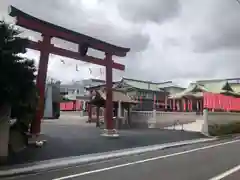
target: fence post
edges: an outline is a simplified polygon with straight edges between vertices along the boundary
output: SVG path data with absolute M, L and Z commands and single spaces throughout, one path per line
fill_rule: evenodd
M 156 109 L 153 109 L 152 114 L 152 118 L 150 118 L 150 120 L 148 122 L 148 127 L 151 128 L 155 128 L 156 126 Z
M 207 135 L 205 136 L 209 136 L 208 127 L 208 109 L 204 109 L 203 112 L 203 116 L 204 122 L 202 128 L 202 134 Z
M 153 121 L 156 122 L 156 109 L 153 109 Z

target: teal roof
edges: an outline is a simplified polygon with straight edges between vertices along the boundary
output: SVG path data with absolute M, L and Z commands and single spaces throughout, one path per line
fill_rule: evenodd
M 240 84 L 230 84 L 230 85 L 235 92 L 240 93 Z
M 238 93 L 234 91 L 230 84 L 225 80 L 213 80 L 211 81 L 198 81 L 195 83 L 191 83 L 188 87 L 188 88 L 183 91 L 182 92 L 171 95 L 170 98 L 180 98 L 184 96 L 196 96 L 197 94 L 198 98 L 202 93 L 199 92 L 207 92 L 223 94 L 235 95 L 239 95 Z
M 203 82 L 205 81 L 199 81 L 201 82 L 198 81 L 197 83 L 205 87 L 208 92 L 216 93 L 220 93 L 224 88 L 226 85 L 227 87 L 227 81 L 223 80 L 219 80 L 221 81 L 207 81 Z
M 123 78 L 121 82 L 122 83 L 126 85 L 130 86 L 134 88 L 145 90 L 154 91 L 160 91 L 158 92 L 164 91 L 164 88 L 174 87 L 178 88 L 182 88 L 178 86 L 173 84 L 172 81 L 169 81 L 157 83 L 156 82 L 148 81 L 137 80 L 135 79 Z M 184 89 L 183 87 L 182 89 Z
M 122 79 L 123 83 L 124 83 L 130 86 L 135 88 L 144 90 L 157 91 L 162 91 L 158 86 L 158 84 L 156 83 L 154 83 L 150 81 L 143 81 L 131 79 L 124 78 Z

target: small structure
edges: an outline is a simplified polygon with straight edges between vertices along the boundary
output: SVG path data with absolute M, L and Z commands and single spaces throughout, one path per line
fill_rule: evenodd
M 129 126 L 131 124 L 130 119 L 130 115 L 131 105 L 133 105 L 137 103 L 137 102 L 133 100 L 126 94 L 123 91 L 119 90 L 113 89 L 113 109 L 112 109 L 114 117 L 115 122 L 114 123 L 114 127 L 119 129 L 122 124 Z M 107 92 L 105 87 L 100 87 L 102 88 L 96 89 L 91 88 L 90 92 L 90 96 L 91 98 L 88 105 L 89 118 L 89 122 L 97 121 L 96 122 L 96 126 L 100 126 L 100 110 L 102 107 L 102 114 L 104 118 L 104 121 L 106 121 L 105 116 L 106 118 L 105 111 L 107 95 Z M 93 109 L 95 109 L 96 113 L 96 119 L 94 120 L 92 114 L 93 116 Z
M 221 94 L 238 97 L 240 94 L 234 90 L 228 82 L 227 80 L 206 80 L 204 81 L 198 81 L 195 83 L 190 83 L 190 84 L 187 89 L 179 93 L 173 94 L 169 96 L 169 98 L 171 102 L 171 104 L 174 108 L 174 110 L 179 111 L 186 111 L 203 112 L 203 94 L 204 92 L 208 92 L 217 94 Z
M 46 86 L 45 92 L 44 109 L 44 113 L 43 118 L 52 119 L 58 119 L 60 115 L 60 103 L 61 99 L 60 90 L 60 81 L 53 83 L 47 83 Z

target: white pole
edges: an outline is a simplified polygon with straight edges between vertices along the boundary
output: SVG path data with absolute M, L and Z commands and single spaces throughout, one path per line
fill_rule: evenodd
M 118 118 L 119 118 L 123 117 L 121 115 L 122 109 L 121 105 L 121 101 L 118 101 Z
M 208 111 L 209 110 L 205 109 L 203 111 L 203 116 L 204 122 L 202 126 L 202 132 L 203 134 L 208 136 L 209 135 L 208 128 Z

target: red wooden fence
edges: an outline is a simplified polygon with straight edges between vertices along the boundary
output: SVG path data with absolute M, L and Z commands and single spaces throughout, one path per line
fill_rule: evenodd
M 232 97 L 233 96 L 228 96 L 220 94 L 208 93 L 204 93 L 204 97 L 203 95 L 204 101 L 204 108 L 213 109 L 217 109 L 227 111 L 240 111 L 240 98 Z
M 84 101 L 81 101 L 77 100 L 75 101 L 65 102 L 61 102 L 60 105 L 60 110 L 63 111 L 79 111 L 83 110 L 83 105 Z

